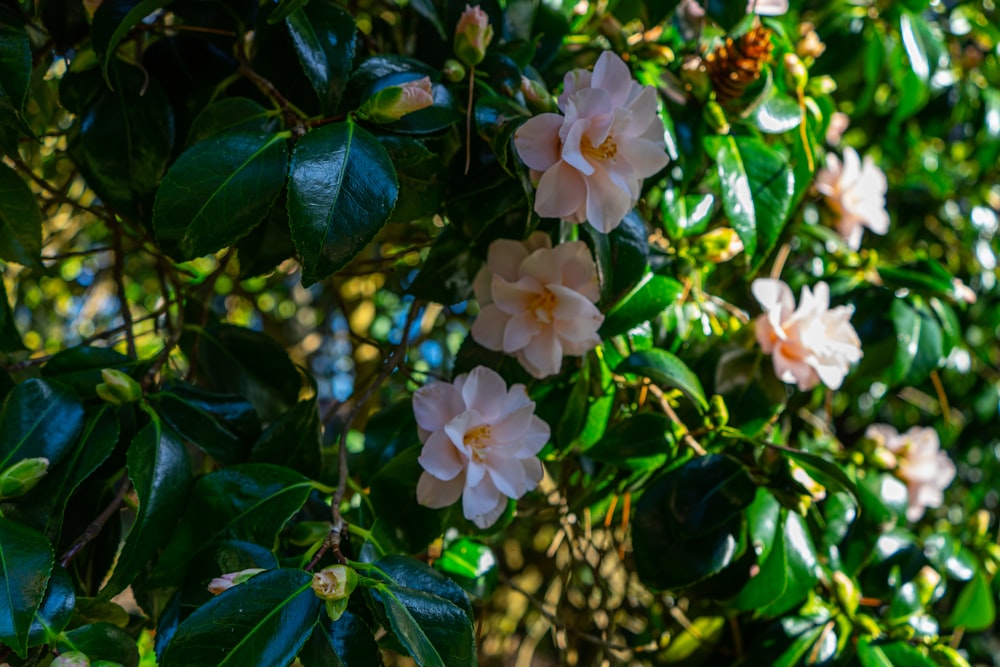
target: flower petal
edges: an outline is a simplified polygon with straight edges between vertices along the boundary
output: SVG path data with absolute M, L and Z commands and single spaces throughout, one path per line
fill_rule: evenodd
M 626 64 L 617 54 L 609 50 L 603 52 L 595 64 L 591 86 L 607 91 L 613 105 L 617 107 L 623 106 L 626 102 L 633 83 L 631 72 Z
M 524 311 L 509 319 L 504 329 L 501 330 L 502 336 L 502 351 L 509 354 L 517 351 L 527 346 L 530 342 L 541 330 L 541 326 L 531 311 Z
M 433 382 L 418 389 L 413 396 L 413 410 L 418 425 L 425 430 L 433 432 L 439 430 L 456 416 L 466 409 L 460 393 L 453 385 L 446 382 Z
M 519 265 L 529 253 L 524 243 L 509 239 L 498 239 L 490 244 L 487 256 L 486 268 L 490 274 L 498 275 L 508 282 L 515 282 L 519 276 Z
M 425 472 L 419 478 L 416 489 L 416 495 L 418 503 L 424 506 L 437 509 L 451 505 L 461 497 L 465 484 L 464 476 L 459 476 L 451 480 L 445 481 L 439 480 Z
M 503 511 L 507 503 L 507 497 L 500 493 L 490 478 L 486 477 L 479 483 L 473 486 L 466 485 L 462 496 L 463 504 L 463 512 L 466 518 L 475 522 L 477 526 L 484 528 L 493 524 Z
M 548 284 L 547 288 L 556 298 L 556 303 L 552 313 L 557 320 L 575 321 L 581 328 L 586 329 L 591 327 L 595 329 L 603 321 L 604 317 L 594 303 L 581 294 L 560 284 Z
M 422 448 L 418 460 L 423 469 L 438 479 L 446 481 L 455 478 L 465 467 L 466 463 L 459 451 L 443 429 L 432 433 Z
M 642 138 L 630 138 L 618 144 L 618 156 L 628 162 L 637 177 L 644 178 L 654 175 L 668 164 L 669 160 L 664 147 Z
M 535 212 L 542 217 L 560 218 L 567 217 L 574 214 L 583 207 L 587 200 L 587 185 L 582 175 L 575 169 L 561 160 L 545 172 L 538 184 L 534 205 Z
M 507 394 L 507 386 L 501 376 L 491 369 L 484 366 L 477 366 L 469 375 L 462 390 L 462 395 L 468 408 L 482 414 L 483 422 L 489 424 L 495 422 L 501 415 L 501 409 Z
M 563 161 L 576 169 L 585 176 L 593 174 L 595 168 L 582 152 L 582 142 L 587 140 L 583 136 L 590 124 L 588 120 L 582 118 L 573 122 L 563 144 L 560 156 Z
M 512 283 L 508 282 L 499 276 L 495 275 L 491 287 L 495 305 L 504 312 L 512 316 L 524 312 L 541 291 L 541 286 L 538 281 L 528 280 L 522 278 Z
M 505 329 L 512 318 L 509 314 L 503 312 L 494 304 L 489 304 L 482 309 L 473 324 L 471 334 L 474 340 L 487 349 L 498 351 L 503 349 L 504 334 Z
M 491 430 L 494 443 L 501 446 L 511 444 L 519 444 L 520 440 L 533 423 L 535 405 L 530 403 L 506 415 L 491 426 Z
M 608 233 L 618 226 L 632 207 L 634 203 L 629 192 L 613 182 L 606 171 L 599 169 L 586 180 L 587 193 L 586 198 L 586 213 L 588 222 L 596 229 L 603 233 Z
M 532 169 L 543 171 L 548 169 L 559 160 L 560 143 L 559 130 L 564 121 L 564 117 L 554 113 L 544 113 L 530 119 L 518 128 L 515 133 L 514 141 L 518 154 L 525 165 Z
M 540 378 L 552 375 L 558 374 L 561 368 L 563 352 L 561 344 L 552 328 L 544 329 L 540 334 L 533 339 L 529 345 L 524 348 L 525 356 L 537 373 L 530 368 L 528 370 L 536 377 Z

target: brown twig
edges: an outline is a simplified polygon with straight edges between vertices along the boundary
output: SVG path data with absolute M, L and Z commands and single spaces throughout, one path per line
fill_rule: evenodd
M 650 391 L 657 399 L 660 407 L 670 420 L 683 429 L 681 439 L 697 456 L 705 456 L 707 452 L 694 438 L 687 427 L 669 404 L 661 389 L 654 384 L 649 384 Z
M 73 544 L 64 554 L 60 560 L 60 565 L 65 569 L 75 556 L 91 541 L 97 537 L 105 524 L 120 507 L 126 494 L 131 488 L 131 481 L 124 480 L 120 485 L 115 497 L 101 513 L 85 530 Z
M 128 356 L 133 359 L 137 359 L 137 350 L 135 341 L 133 316 L 129 304 L 124 281 L 124 270 L 125 256 L 122 231 L 119 226 L 113 225 L 113 248 L 114 254 L 113 275 L 117 290 L 126 337 Z

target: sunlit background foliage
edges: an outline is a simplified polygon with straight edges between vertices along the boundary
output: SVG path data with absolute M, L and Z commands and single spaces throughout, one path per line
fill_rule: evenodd
M 496 37 L 476 73 L 470 133 L 466 127 L 470 72 L 452 61 L 452 34 L 464 1 L 178 0 L 7 0 L 0 7 L 0 244 L 6 302 L 0 306 L 1 470 L 19 461 L 18 449 L 61 454 L 37 488 L 0 498 L 4 588 L 48 595 L 0 609 L 0 664 L 45 665 L 72 648 L 109 663 L 357 665 L 531 665 L 1000 665 L 996 621 L 1000 455 L 1000 294 L 997 265 L 1000 182 L 1000 15 L 993 1 L 794 2 L 785 15 L 758 17 L 737 1 L 706 0 L 702 18 L 689 2 L 484 0 Z M 510 141 L 515 128 L 542 107 L 523 96 L 522 76 L 557 94 L 564 74 L 611 50 L 623 56 L 639 83 L 657 88 L 670 166 L 646 182 L 640 204 L 611 235 L 532 214 L 533 186 Z M 415 505 L 419 444 L 409 399 L 417 388 L 484 364 L 528 388 L 554 436 L 542 455 L 548 476 L 489 530 L 477 530 L 456 508 L 436 512 Z M 593 251 L 602 283 L 603 345 L 550 379 L 533 380 L 512 360 L 477 346 L 467 334 L 478 309 L 470 287 L 494 238 L 524 238 L 535 227 L 560 240 L 583 239 Z M 173 230 L 190 225 L 189 212 L 170 208 L 184 190 L 196 190 L 240 131 L 334 154 L 348 126 L 383 151 L 388 163 L 324 164 L 399 189 L 389 218 L 343 203 L 334 240 L 308 250 L 292 242 L 297 223 L 281 164 L 214 213 L 191 249 Z M 751 279 L 771 275 L 799 287 L 829 282 L 835 304 L 851 304 L 864 355 L 839 390 L 800 391 L 779 381 L 753 338 Z M 835 214 L 812 185 L 826 154 L 851 146 L 888 175 L 889 231 L 852 252 L 833 229 Z M 934 428 L 958 470 L 941 506 L 908 523 L 905 488 L 864 430 L 873 423 Z M 351 118 L 375 89 L 427 74 L 434 83 L 435 105 L 387 126 Z M 367 575 L 340 621 L 327 620 L 301 572 L 332 564 L 341 553 Z M 104 367 L 128 372 L 144 389 L 144 402 L 115 407 L 94 393 Z M 275 570 L 213 600 L 204 587 L 210 578 L 251 566 Z M 759 26 L 768 30 L 742 64 L 719 55 Z M 341 483 L 345 542 L 330 545 L 330 503 Z M 266 614 L 287 597 L 303 616 L 281 623 Z M 197 624 L 207 604 L 223 619 L 215 633 Z M 724 91 L 719 79 L 742 67 L 738 88 Z M 255 641 L 237 645 L 229 621 Z

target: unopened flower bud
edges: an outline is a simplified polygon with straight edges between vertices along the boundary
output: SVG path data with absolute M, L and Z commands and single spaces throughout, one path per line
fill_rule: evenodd
M 941 575 L 933 568 L 929 566 L 924 566 L 918 573 L 914 580 L 917 590 L 919 599 L 926 607 L 934 598 L 935 592 L 942 579 Z
M 883 470 L 895 470 L 898 466 L 898 460 L 894 453 L 884 447 L 880 446 L 875 448 L 871 456 L 871 463 Z
M 357 574 L 353 569 L 345 565 L 333 565 L 313 574 L 312 587 L 316 595 L 324 600 L 339 600 L 348 598 L 358 583 Z
M 847 575 L 837 570 L 833 575 L 833 586 L 835 595 L 839 604 L 849 618 L 854 618 L 860 601 L 860 595 L 852 579 Z
M 976 303 L 977 299 L 976 293 L 960 279 L 956 278 L 952 281 L 954 297 L 959 299 L 970 305 Z
M 718 394 L 714 394 L 711 398 L 710 403 L 709 418 L 713 427 L 718 428 L 726 426 L 729 420 L 729 412 L 724 398 Z
M 472 7 L 467 5 L 456 26 L 454 45 L 455 54 L 464 64 L 471 67 L 481 62 L 485 56 L 486 50 L 494 35 L 493 29 L 489 22 L 489 16 L 478 6 Z
M 445 62 L 443 68 L 443 72 L 446 79 L 450 82 L 454 83 L 465 80 L 466 75 L 466 70 L 462 63 L 454 59 L 449 58 Z
M 717 133 L 723 135 L 729 134 L 731 128 L 725 112 L 719 103 L 714 100 L 709 100 L 705 105 L 703 112 L 703 117 L 707 124 Z
M 246 581 L 265 570 L 260 568 L 249 568 L 243 570 L 224 574 L 219 577 L 212 579 L 208 586 L 208 591 L 214 595 L 218 595 L 227 590 Z
M 332 523 L 321 521 L 304 521 L 297 524 L 292 528 L 289 538 L 290 543 L 296 546 L 309 546 L 326 537 L 330 534 L 332 527 Z
M 61 654 L 52 661 L 51 667 L 91 667 L 89 659 L 84 653 L 77 651 L 69 651 Z
M 867 614 L 862 613 L 858 615 L 853 619 L 861 634 L 876 637 L 876 638 L 882 635 L 882 630 L 876 620 Z
M 972 518 L 972 526 L 974 534 L 978 537 L 982 537 L 986 535 L 989 529 L 991 519 L 989 510 L 981 509 L 976 511 Z
M 103 382 L 97 385 L 95 389 L 98 396 L 106 402 L 115 405 L 121 405 L 138 401 L 142 396 L 142 387 L 126 373 L 115 369 L 102 369 L 101 374 Z
M 558 108 L 556 104 L 555 100 L 543 84 L 535 80 L 522 75 L 520 89 L 527 105 L 530 110 L 536 113 L 556 112 Z
M 743 243 L 734 229 L 726 227 L 713 230 L 701 236 L 696 246 L 696 252 L 708 262 L 715 264 L 728 261 L 744 250 Z
M 809 80 L 808 71 L 801 59 L 795 53 L 785 53 L 784 62 L 786 77 L 786 85 L 791 89 L 795 91 L 798 95 L 802 95 Z
M 9 467 L 0 474 L 0 499 L 16 498 L 25 494 L 37 485 L 40 480 L 46 475 L 49 465 L 49 459 L 43 457 L 24 459 Z
M 359 115 L 375 123 L 383 124 L 395 122 L 407 114 L 432 106 L 433 102 L 433 91 L 429 77 L 425 77 L 400 84 L 386 87 L 376 93 L 366 101 L 359 111 Z

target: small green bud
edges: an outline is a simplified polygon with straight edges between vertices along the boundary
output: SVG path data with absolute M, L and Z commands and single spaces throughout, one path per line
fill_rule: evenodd
M 312 587 L 316 595 L 325 601 L 347 599 L 358 583 L 357 573 L 351 568 L 345 565 L 333 565 L 313 574 Z
M 942 579 L 941 575 L 933 568 L 929 566 L 924 566 L 918 573 L 914 580 L 920 601 L 926 606 L 930 604 L 934 597 L 935 592 Z
M 88 656 L 81 652 L 77 651 L 69 651 L 61 654 L 52 661 L 51 667 L 90 667 L 91 665 Z
M 833 573 L 833 586 L 835 595 L 838 603 L 849 618 L 854 619 L 860 600 L 860 594 L 852 579 L 842 572 L 838 571 Z
M 406 115 L 433 105 L 433 90 L 429 77 L 425 77 L 400 84 L 383 88 L 370 97 L 359 110 L 359 116 L 379 124 L 386 124 L 394 122 Z
M 41 457 L 24 459 L 9 467 L 0 474 L 0 499 L 7 499 L 19 497 L 25 494 L 37 485 L 46 474 L 50 463 L 48 458 Z
M 932 655 L 937 663 L 945 665 L 948 667 L 970 667 L 970 663 L 956 650 L 947 645 L 936 645 L 931 648 Z
M 332 528 L 332 523 L 320 521 L 305 521 L 297 524 L 292 528 L 289 538 L 289 542 L 296 546 L 309 546 L 328 536 Z
M 706 261 L 715 264 L 728 261 L 744 250 L 743 244 L 735 230 L 727 227 L 713 230 L 701 236 L 693 249 Z
M 725 112 L 720 104 L 714 100 L 710 100 L 706 104 L 703 110 L 703 117 L 708 126 L 714 130 L 718 134 L 726 135 L 730 133 L 731 128 Z
M 558 108 L 555 100 L 543 84 L 533 79 L 522 75 L 520 90 L 523 95 L 528 108 L 536 113 L 556 112 Z
M 115 405 L 121 405 L 138 401 L 142 396 L 142 387 L 137 382 L 124 372 L 114 369 L 101 369 L 102 382 L 96 386 L 96 392 L 101 399 L 108 403 Z
M 453 84 L 464 80 L 467 73 L 465 68 L 462 63 L 454 59 L 449 58 L 444 62 L 443 72 L 446 79 Z
M 729 423 L 729 412 L 724 398 L 720 394 L 715 394 L 710 398 L 709 415 L 711 422 L 717 429 L 725 426 Z
M 989 530 L 990 523 L 991 519 L 989 510 L 981 509 L 972 516 L 972 525 L 974 533 L 977 537 L 984 537 Z
M 898 465 L 898 461 L 894 453 L 886 448 L 881 446 L 877 446 L 872 453 L 870 460 L 873 465 L 882 470 L 890 471 L 896 469 Z
M 858 614 L 853 620 L 860 632 L 862 634 L 878 638 L 883 633 L 881 628 L 875 619 L 868 615 L 863 613 L 864 614 Z
M 467 5 L 456 26 L 454 42 L 454 51 L 459 60 L 469 67 L 474 66 L 483 60 L 488 46 L 494 35 L 493 29 L 489 22 L 489 16 L 478 6 L 472 7 Z
M 789 89 L 793 90 L 799 95 L 803 94 L 809 79 L 808 71 L 801 59 L 795 54 L 790 52 L 785 54 L 784 58 L 784 62 L 786 77 L 786 84 Z

